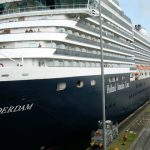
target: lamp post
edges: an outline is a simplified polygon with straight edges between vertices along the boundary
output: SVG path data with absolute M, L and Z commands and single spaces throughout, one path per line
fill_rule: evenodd
M 100 37 L 100 41 L 101 57 L 101 78 L 102 94 L 102 110 L 103 126 L 103 150 L 106 150 L 106 128 L 105 123 L 106 119 L 105 104 L 105 89 L 104 74 L 104 70 L 103 55 L 103 48 L 102 33 L 102 25 L 101 10 L 101 0 L 99 0 L 99 5 L 98 3 L 99 7 L 98 5 L 99 11 L 99 26 L 100 30 L 99 31 Z

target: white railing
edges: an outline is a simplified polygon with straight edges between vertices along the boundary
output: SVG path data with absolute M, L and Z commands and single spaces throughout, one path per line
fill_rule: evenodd
M 21 60 L 21 62 L 17 61 L 14 59 L 6 55 L 7 54 L 0 53 L 0 55 L 4 57 L 5 58 L 6 58 L 15 63 L 19 66 L 19 67 L 24 65 L 24 60 L 23 56 L 20 56 Z

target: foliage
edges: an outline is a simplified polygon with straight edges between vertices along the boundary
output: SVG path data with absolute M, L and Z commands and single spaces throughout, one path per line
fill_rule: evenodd
M 123 134 L 124 133 L 120 134 L 116 140 L 109 146 L 108 150 L 114 150 L 115 146 L 119 148 L 119 150 L 127 150 L 133 142 L 137 139 L 138 135 L 134 133 L 128 133 L 128 138 L 124 145 L 123 144 Z

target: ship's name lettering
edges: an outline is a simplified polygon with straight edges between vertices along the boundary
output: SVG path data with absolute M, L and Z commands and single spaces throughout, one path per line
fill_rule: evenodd
M 116 91 L 116 86 L 109 85 L 111 86 L 107 85 L 107 93 L 111 93 Z
M 34 104 L 33 103 L 31 104 L 20 105 L 7 107 L 0 108 L 0 114 L 6 114 L 18 112 L 29 111 L 31 110 Z
M 113 84 L 107 85 L 107 88 L 106 86 L 107 89 L 107 93 L 111 93 L 117 91 L 117 90 L 121 90 L 129 87 L 129 83 L 125 82 L 126 83 L 119 84 L 119 83 L 112 85 Z

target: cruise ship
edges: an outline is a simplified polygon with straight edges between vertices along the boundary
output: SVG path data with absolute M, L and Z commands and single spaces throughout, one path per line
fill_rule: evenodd
M 140 24 L 134 25 L 130 19 L 125 15 L 117 0 L 101 0 L 101 14 L 102 30 L 100 33 L 100 24 L 98 6 L 100 1 L 94 0 L 1 0 L 0 3 L 0 138 L 0 150 L 8 150 L 12 149 L 19 150 L 67 150 L 67 148 L 63 149 L 63 146 L 83 137 L 90 135 L 91 131 L 97 128 L 97 121 L 102 119 L 101 88 L 101 52 L 100 39 L 102 39 L 103 54 L 104 60 L 105 86 L 106 106 L 106 118 L 118 123 L 150 99 L 150 42 L 148 33 Z M 81 150 L 79 147 L 75 150 Z

